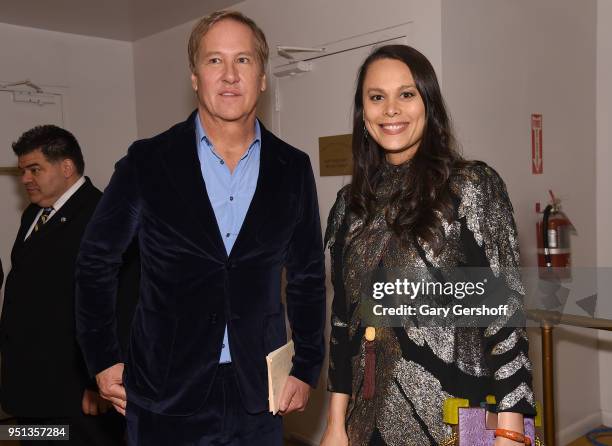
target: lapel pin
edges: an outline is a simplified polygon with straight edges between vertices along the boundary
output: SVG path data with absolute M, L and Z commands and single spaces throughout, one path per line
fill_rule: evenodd
M 60 223 L 64 223 L 68 220 L 67 219 L 66 217 L 61 217 L 60 221 L 62 222 Z

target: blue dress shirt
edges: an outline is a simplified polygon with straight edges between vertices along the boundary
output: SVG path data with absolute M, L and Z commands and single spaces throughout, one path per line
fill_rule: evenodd
M 259 174 L 261 143 L 261 133 L 259 122 L 255 120 L 255 138 L 232 172 L 215 150 L 202 125 L 198 114 L 195 115 L 196 125 L 197 150 L 203 178 L 205 183 L 208 196 L 213 208 L 219 230 L 227 253 L 229 255 L 240 231 L 255 191 Z M 226 324 L 223 345 L 220 357 L 220 363 L 231 362 L 231 357 L 228 339 L 228 331 Z

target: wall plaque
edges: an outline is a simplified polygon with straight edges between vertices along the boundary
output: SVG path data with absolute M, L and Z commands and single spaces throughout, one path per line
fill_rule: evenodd
M 352 174 L 352 152 L 351 150 L 352 134 L 345 134 L 343 135 L 338 135 L 322 137 L 319 138 L 319 144 L 320 176 L 343 176 Z

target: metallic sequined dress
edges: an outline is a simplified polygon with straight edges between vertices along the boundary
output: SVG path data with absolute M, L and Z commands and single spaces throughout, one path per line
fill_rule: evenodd
M 348 211 L 349 185 L 341 190 L 329 216 L 326 238 L 331 254 L 334 291 L 328 390 L 352 395 L 347 412 L 347 430 L 351 446 L 367 446 L 376 428 L 388 446 L 436 445 L 450 435 L 450 428 L 442 421 L 442 406 L 444 399 L 451 397 L 467 398 L 473 403 L 484 401 L 487 394 L 495 395 L 500 410 L 533 415 L 536 409 L 531 384 L 531 363 L 528 358 L 528 341 L 524 328 L 506 322 L 522 308 L 523 288 L 518 270 L 519 256 L 517 235 L 510 202 L 503 182 L 496 172 L 485 164 L 477 162 L 464 167 L 449 183 L 456 201 L 455 220 L 443 224 L 445 237 L 442 248 L 436 256 L 426 242 L 416 241 L 409 245 L 400 243 L 387 225 L 383 209 L 400 185 L 402 169 L 410 169 L 410 163 L 398 166 L 385 164 L 376 194 L 376 214 L 367 225 Z M 365 363 L 364 338 L 365 323 L 357 310 L 361 292 L 370 272 L 382 263 L 386 268 L 421 267 L 445 268 L 459 266 L 485 266 L 504 286 L 504 298 L 510 309 L 505 317 L 496 318 L 486 327 L 421 327 L 408 324 L 398 328 L 376 328 L 375 396 L 365 400 L 362 394 Z

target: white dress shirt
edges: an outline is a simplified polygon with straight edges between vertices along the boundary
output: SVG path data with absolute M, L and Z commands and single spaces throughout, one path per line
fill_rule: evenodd
M 68 190 L 66 190 L 52 206 L 53 209 L 49 215 L 47 222 L 56 214 L 59 210 L 72 196 L 85 182 L 85 177 L 81 176 Z M 33 231 L 35 226 L 43 212 L 45 208 L 41 208 L 37 214 L 26 235 L 24 239 L 26 241 Z

